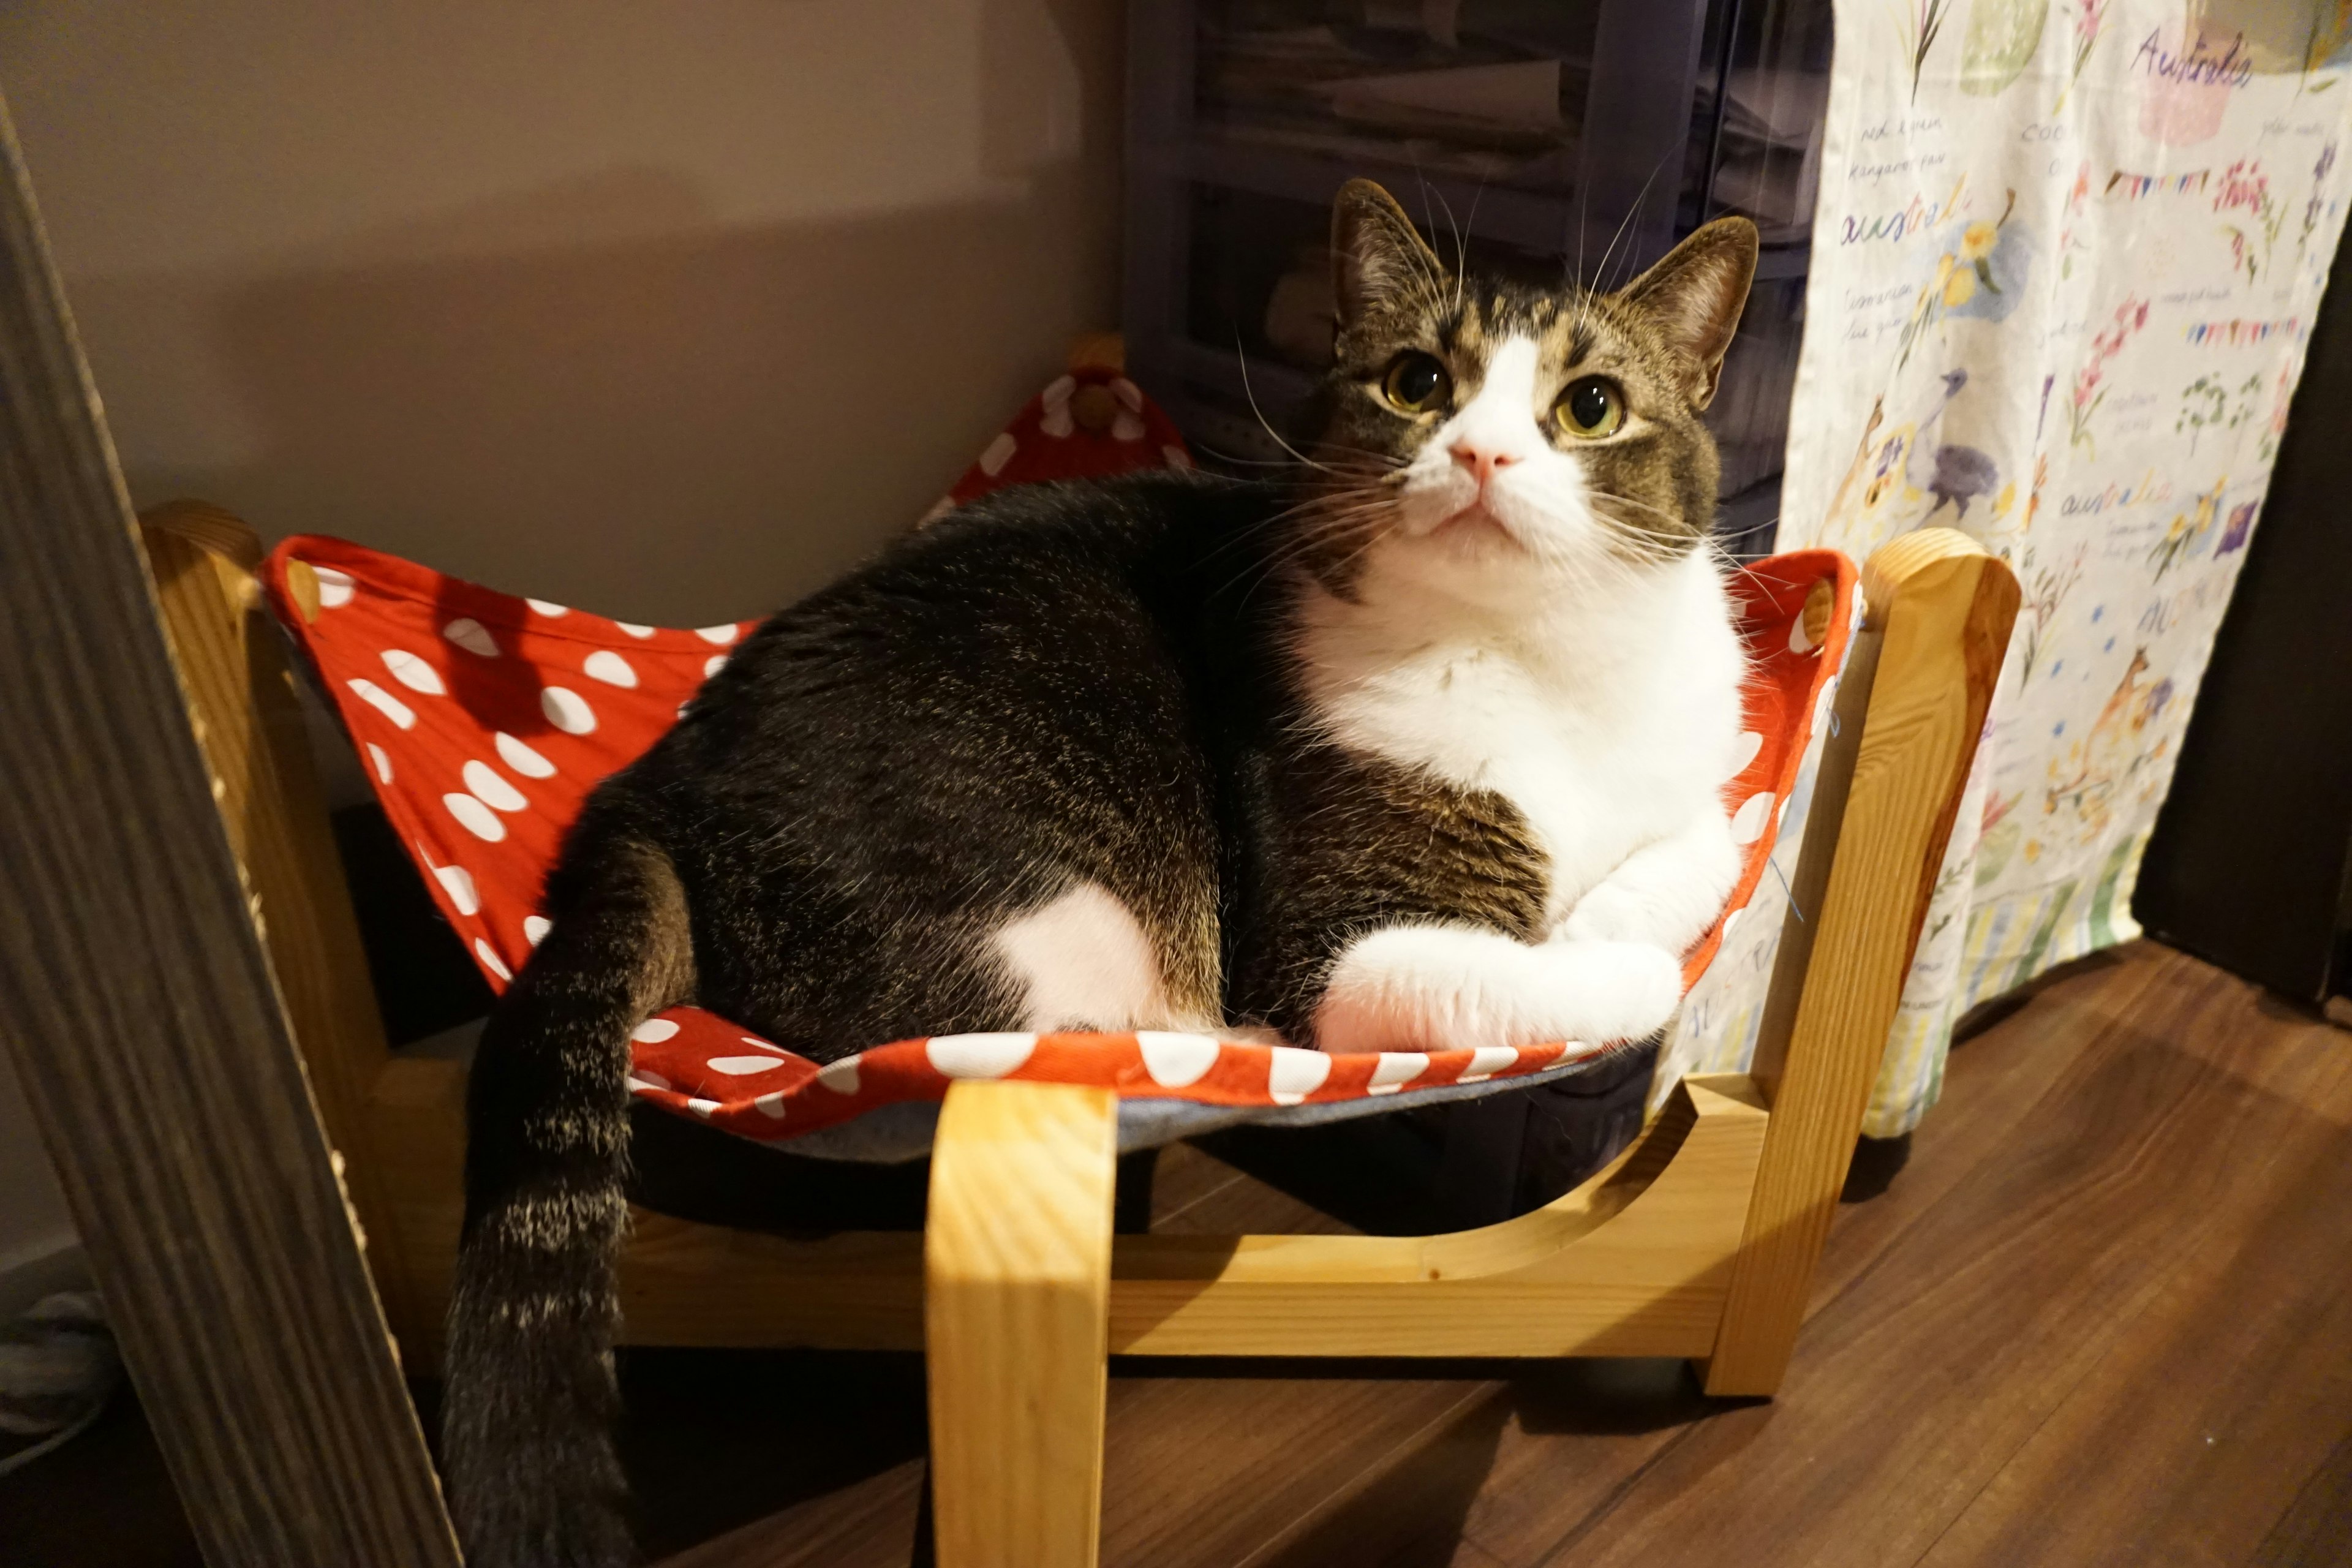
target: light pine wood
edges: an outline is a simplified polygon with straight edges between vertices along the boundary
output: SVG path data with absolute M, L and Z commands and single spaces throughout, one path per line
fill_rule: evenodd
M 0 663 L 9 680 L 0 755 L 0 1036 L 11 1052 L 106 1302 L 108 1316 L 206 1561 L 215 1567 L 457 1568 L 457 1552 L 233 847 L 216 802 L 257 780 L 214 773 L 197 740 L 189 699 L 216 670 L 176 666 L 100 409 L 44 241 L 13 130 L 0 107 Z
M 1779 1079 L 1765 1083 L 1772 1111 L 1720 1331 L 1704 1373 L 1712 1394 L 1768 1396 L 1779 1388 L 1808 1304 L 1812 1275 L 1838 1197 L 2006 648 L 2020 595 L 2009 568 L 1957 531 L 1935 529 L 1910 533 L 1876 552 L 1864 572 L 1870 626 L 1883 640 L 1814 940 Z
M 935 1137 L 925 1237 L 925 1305 L 934 1534 L 940 1568 L 1091 1568 L 1097 1560 L 1113 1197 L 1117 1158 L 1117 1099 L 1108 1089 L 1019 1082 L 965 1082 L 950 1085 Z
M 199 502 L 177 501 L 142 514 L 141 534 L 157 588 L 164 627 L 186 687 L 192 722 L 212 772 L 215 794 L 330 1140 L 345 1156 L 342 1179 L 371 1251 L 372 1271 L 396 1342 L 433 1356 L 441 1297 L 419 1290 L 403 1227 L 394 1222 L 392 1173 L 372 1141 L 368 1100 L 391 1058 L 281 637 L 263 605 L 254 575 L 263 553 L 256 534 L 232 515 Z
M 1543 1208 L 1496 1226 L 1425 1238 L 1354 1236 L 1139 1237 L 1118 1238 L 1111 1304 L 1111 1348 L 1120 1352 L 1183 1355 L 1434 1356 L 1693 1355 L 1711 1345 L 1765 1133 L 1766 1113 L 1745 1078 L 1687 1079 L 1634 1147 L 1591 1182 Z

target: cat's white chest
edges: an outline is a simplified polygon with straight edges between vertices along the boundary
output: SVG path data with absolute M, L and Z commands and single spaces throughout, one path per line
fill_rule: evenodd
M 1339 743 L 1402 765 L 1423 767 L 1458 787 L 1495 791 L 1517 809 L 1549 859 L 1548 922 L 1558 923 L 1584 894 L 1638 849 L 1679 833 L 1702 811 L 1721 811 L 1720 792 L 1738 755 L 1741 655 L 1711 568 L 1695 562 L 1693 581 L 1601 626 L 1586 616 L 1554 638 L 1466 620 L 1430 626 L 1429 619 L 1331 603 L 1310 611 L 1298 646 L 1310 702 L 1320 726 Z

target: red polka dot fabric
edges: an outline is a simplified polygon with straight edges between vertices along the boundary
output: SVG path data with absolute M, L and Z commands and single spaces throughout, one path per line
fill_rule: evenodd
M 298 535 L 277 547 L 263 569 L 270 604 L 307 654 L 362 755 L 377 796 L 446 914 L 495 989 L 506 986 L 546 929 L 537 901 L 562 835 L 595 783 L 649 748 L 754 622 L 678 628 L 644 626 L 478 586 L 338 539 Z M 966 1034 L 886 1043 L 825 1067 L 699 1008 L 677 1007 L 646 1021 L 634 1035 L 632 1091 L 658 1106 L 765 1142 L 795 1138 L 903 1101 L 938 1101 L 954 1079 L 1003 1078 L 1108 1086 L 1123 1096 L 1234 1108 L 1283 1108 L 1509 1080 L 1601 1054 L 1612 1042 L 1559 1042 L 1520 1048 L 1349 1056 L 1181 1034 Z M 1725 797 L 1748 858 L 1725 919 L 1733 920 L 1757 888 L 1811 731 L 1825 710 L 1856 603 L 1852 566 L 1833 552 L 1805 552 L 1767 559 L 1736 579 L 1741 628 L 1754 661 L 1746 691 L 1748 759 Z M 320 613 L 305 623 L 288 595 L 287 570 L 299 561 L 317 574 Z M 1835 597 L 1822 641 L 1808 638 L 1801 608 L 1817 584 L 1827 582 Z M 1687 958 L 1686 983 L 1702 973 L 1721 942 L 1720 923 Z
M 1078 368 L 1055 381 L 1031 400 L 957 481 L 933 516 L 1010 484 L 1081 478 L 1106 478 L 1138 470 L 1192 468 L 1193 459 L 1174 424 L 1129 379 L 1106 367 Z M 1110 395 L 1111 420 L 1100 429 L 1091 429 L 1078 420 L 1073 401 L 1089 387 L 1104 388 Z

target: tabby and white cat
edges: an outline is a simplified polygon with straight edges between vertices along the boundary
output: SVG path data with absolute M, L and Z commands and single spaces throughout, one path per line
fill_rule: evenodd
M 1679 997 L 1679 957 L 1719 911 L 1740 863 L 1720 796 L 1739 762 L 1741 651 L 1708 538 L 1718 467 L 1701 421 L 1751 279 L 1758 237 L 1744 219 L 1710 224 L 1620 293 L 1538 288 L 1449 271 L 1382 190 L 1353 182 L 1334 211 L 1338 345 L 1301 465 L 1274 483 L 1173 475 L 1010 490 L 958 511 L 770 620 L 706 687 L 675 731 L 593 795 L 547 885 L 550 930 L 487 1027 L 471 1083 L 466 1227 L 450 1321 L 445 1446 L 454 1509 L 476 1568 L 620 1563 L 630 1554 L 611 1438 L 614 1253 L 625 1227 L 629 1034 L 649 1014 L 690 1000 L 822 1060 L 895 1038 L 971 1030 L 1267 1028 L 1334 1052 L 1642 1037 L 1666 1023 Z

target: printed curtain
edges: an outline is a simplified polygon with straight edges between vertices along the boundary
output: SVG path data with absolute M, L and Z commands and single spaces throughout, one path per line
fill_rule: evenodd
M 2325 281 L 2345 223 L 2343 153 L 2352 123 L 2352 0 L 1836 0 L 1837 38 L 1778 548 L 1832 545 L 1859 559 L 1893 536 L 1926 525 L 1963 529 L 2011 563 L 2024 590 L 2015 637 L 1864 1126 L 1875 1137 L 1909 1131 L 1937 1098 L 1953 1021 L 1962 1011 L 2056 964 L 2139 933 L 2128 909 L 2133 884 L 2232 584 L 2254 531 Z M 1781 922 L 1758 912 L 1691 996 L 1662 1075 L 1741 1068 L 1749 1057 Z M 1773 863 L 1782 907 L 1801 832 L 1795 802 Z

